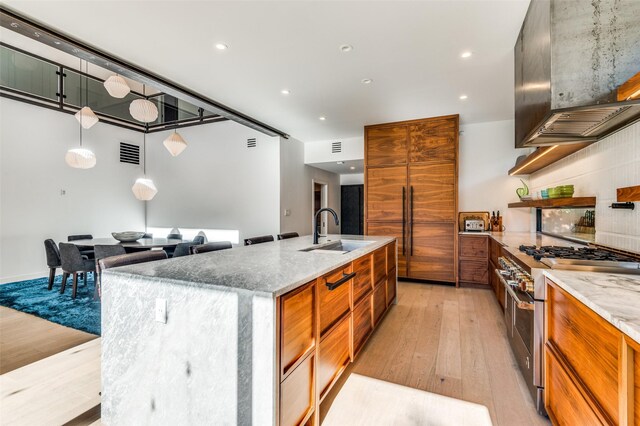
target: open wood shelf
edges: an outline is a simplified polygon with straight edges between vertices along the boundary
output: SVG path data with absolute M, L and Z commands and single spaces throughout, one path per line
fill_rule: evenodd
M 509 208 L 520 208 L 524 207 L 535 208 L 560 208 L 567 207 L 565 208 L 577 207 L 575 208 L 584 207 L 595 207 L 596 203 L 596 197 L 572 197 L 570 198 L 563 198 L 547 199 L 524 201 L 516 202 L 507 204 Z
M 633 202 L 640 201 L 640 185 L 636 186 L 621 188 L 617 188 L 617 202 Z
M 557 145 L 540 147 L 530 154 L 509 170 L 508 174 L 512 176 L 519 175 L 529 175 L 569 155 L 582 149 L 591 144 L 591 142 L 580 142 L 576 143 L 568 143 Z

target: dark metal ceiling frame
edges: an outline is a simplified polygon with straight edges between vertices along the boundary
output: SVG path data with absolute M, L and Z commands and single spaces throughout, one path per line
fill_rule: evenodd
M 188 102 L 203 109 L 216 113 L 223 117 L 239 123 L 270 136 L 278 136 L 289 138 L 288 134 L 202 95 L 143 68 L 133 64 L 74 38 L 24 16 L 15 11 L 8 9 L 5 5 L 0 5 L 0 26 L 10 30 L 103 68 L 138 82 L 155 88 L 167 94 Z

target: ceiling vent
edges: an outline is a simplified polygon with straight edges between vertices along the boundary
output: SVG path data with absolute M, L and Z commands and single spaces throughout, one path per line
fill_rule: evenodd
M 338 141 L 339 142 L 332 142 L 332 153 L 341 153 L 342 151 L 342 142 Z
M 120 142 L 120 162 L 123 163 L 138 165 L 140 164 L 140 146 L 123 142 Z
M 249 148 L 253 148 L 257 147 L 257 139 L 255 138 L 251 138 L 247 139 L 247 147 Z

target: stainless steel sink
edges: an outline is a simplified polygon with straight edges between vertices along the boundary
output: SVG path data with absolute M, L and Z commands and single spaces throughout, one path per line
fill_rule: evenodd
M 349 240 L 338 240 L 336 241 L 330 242 L 323 244 L 302 249 L 299 251 L 308 252 L 320 252 L 341 254 L 348 253 L 355 250 L 362 248 L 368 245 L 373 243 L 375 241 Z

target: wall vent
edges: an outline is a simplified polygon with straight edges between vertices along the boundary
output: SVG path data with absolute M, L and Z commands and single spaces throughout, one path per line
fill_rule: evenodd
M 338 141 L 336 142 L 332 142 L 332 153 L 341 153 L 342 151 L 342 142 Z
M 123 142 L 120 142 L 120 163 L 127 163 L 136 165 L 140 165 L 140 146 Z
M 250 148 L 255 148 L 257 146 L 257 142 L 256 138 L 251 138 L 247 139 L 247 147 Z

